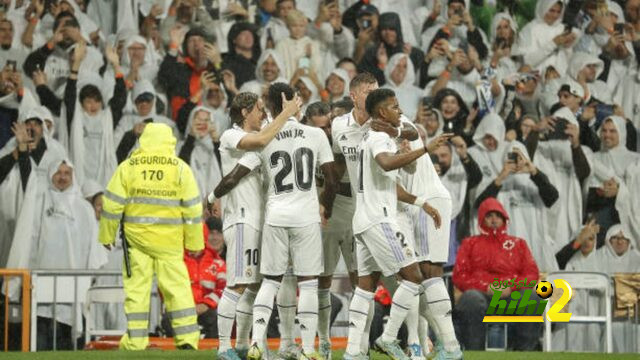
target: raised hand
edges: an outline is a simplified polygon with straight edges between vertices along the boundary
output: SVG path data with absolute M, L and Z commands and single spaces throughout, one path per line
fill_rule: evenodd
M 287 100 L 285 94 L 283 93 L 281 94 L 283 107 L 282 113 L 287 117 L 291 117 L 296 115 L 300 110 L 302 106 L 302 101 L 298 95 L 299 94 L 295 94 L 291 100 Z
M 454 136 L 454 134 L 452 133 L 445 133 L 438 136 L 430 142 L 427 145 L 427 152 L 432 153 L 436 150 L 441 146 L 446 144 L 448 140 Z

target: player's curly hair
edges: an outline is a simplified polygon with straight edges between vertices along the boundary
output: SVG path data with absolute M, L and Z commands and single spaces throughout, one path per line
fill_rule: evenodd
M 371 92 L 367 97 L 365 103 L 365 108 L 367 112 L 371 117 L 375 116 L 379 105 L 386 100 L 391 97 L 395 97 L 395 91 L 388 89 L 384 88 L 382 89 L 377 89 Z
M 284 93 L 287 100 L 293 99 L 294 95 L 294 91 L 292 87 L 285 83 L 280 82 L 274 83 L 268 88 L 267 106 L 273 118 L 277 117 L 282 111 L 283 105 L 281 93 Z

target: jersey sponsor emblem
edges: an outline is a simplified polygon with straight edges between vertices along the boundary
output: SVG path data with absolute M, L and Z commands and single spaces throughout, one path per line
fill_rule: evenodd
M 506 250 L 510 251 L 514 248 L 515 244 L 515 242 L 514 241 L 509 239 L 510 240 L 506 240 L 503 244 L 503 248 Z
M 489 167 L 490 166 L 485 165 L 482 167 L 482 171 L 485 176 L 490 177 L 491 175 L 491 171 Z

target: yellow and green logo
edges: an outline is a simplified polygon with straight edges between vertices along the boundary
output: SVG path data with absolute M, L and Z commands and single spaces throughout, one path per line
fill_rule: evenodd
M 569 322 L 572 313 L 561 313 L 561 311 L 572 297 L 572 290 L 570 285 L 564 279 L 555 279 L 553 285 L 547 281 L 539 281 L 533 280 L 527 283 L 527 278 L 518 282 L 515 278 L 513 279 L 501 281 L 497 279 L 491 284 L 491 289 L 493 294 L 483 322 L 544 322 L 543 314 L 555 287 L 563 290 L 562 294 L 551 306 L 546 313 L 546 320 L 552 322 Z M 508 287 L 512 289 L 509 298 L 502 299 L 504 293 Z M 534 291 L 540 299 L 531 298 Z

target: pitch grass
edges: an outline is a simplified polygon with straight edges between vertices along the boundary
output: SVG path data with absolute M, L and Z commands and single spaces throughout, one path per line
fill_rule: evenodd
M 211 351 L 156 351 L 134 352 L 110 351 L 79 351 L 75 352 L 49 352 L 27 353 L 0 353 L 0 359 L 19 360 L 24 359 L 35 360 L 73 360 L 77 359 L 88 360 L 131 360 L 162 359 L 173 360 L 192 359 L 211 360 L 216 359 L 215 353 Z M 469 351 L 464 353 L 464 360 L 487 360 L 491 359 L 510 360 L 525 360 L 542 359 L 565 360 L 589 360 L 632 359 L 636 360 L 640 358 L 640 354 L 612 354 L 590 353 L 553 353 L 531 352 L 477 352 Z M 371 360 L 389 360 L 387 356 L 375 353 Z M 343 351 L 333 351 L 333 359 L 338 360 L 342 358 Z

